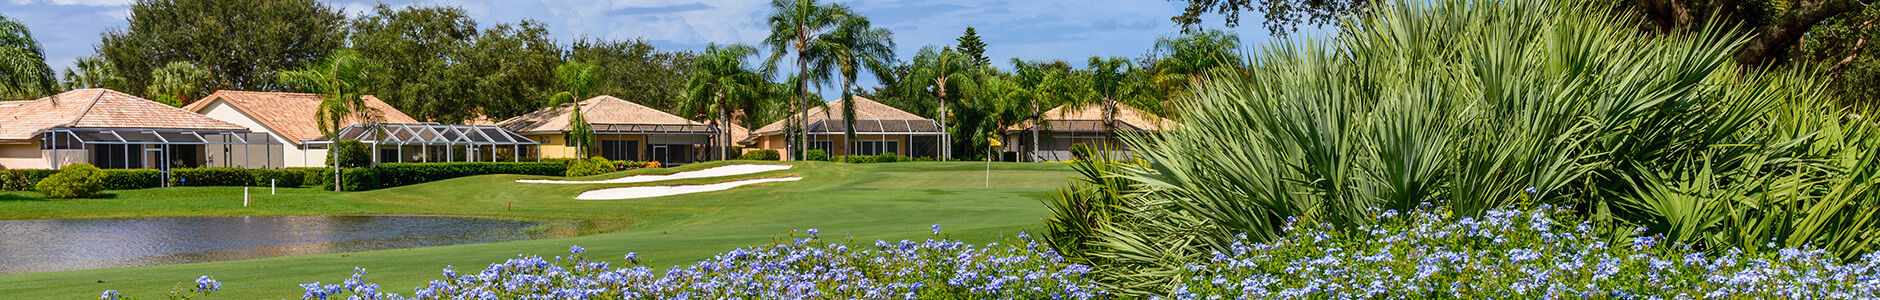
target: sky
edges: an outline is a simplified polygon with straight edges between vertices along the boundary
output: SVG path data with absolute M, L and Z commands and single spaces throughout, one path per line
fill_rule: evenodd
M 1180 30 L 1169 18 L 1179 13 L 1186 2 L 1151 0 L 901 0 L 893 1 L 824 1 L 849 5 L 870 18 L 876 26 L 893 30 L 899 58 L 908 59 L 924 45 L 954 45 L 967 26 L 974 27 L 987 46 L 987 55 L 1001 68 L 1009 68 L 1008 60 L 1015 57 L 1030 60 L 1065 60 L 1079 67 L 1091 56 L 1141 57 L 1151 49 L 1156 38 L 1176 33 Z M 554 38 L 564 44 L 581 37 L 616 39 L 643 38 L 662 50 L 701 50 L 711 43 L 733 43 L 758 44 L 768 33 L 762 19 L 769 13 L 767 0 L 625 0 L 603 1 L 561 0 L 402 0 L 362 1 L 323 0 L 355 17 L 381 2 L 395 6 L 418 5 L 449 5 L 462 7 L 482 26 L 532 19 L 547 23 Z M 56 71 L 70 65 L 77 58 L 91 54 L 103 31 L 125 26 L 131 0 L 0 0 L 0 13 L 23 22 L 47 50 L 48 62 Z M 1236 31 L 1249 49 L 1275 41 L 1257 19 L 1245 20 L 1239 28 L 1225 28 L 1218 15 L 1210 15 L 1208 27 Z M 861 82 L 865 87 L 873 85 L 872 79 Z

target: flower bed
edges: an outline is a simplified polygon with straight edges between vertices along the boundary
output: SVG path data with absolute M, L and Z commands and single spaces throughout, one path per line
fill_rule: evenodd
M 1822 250 L 1790 249 L 1760 253 L 1729 250 L 1712 256 L 1650 237 L 1627 238 L 1616 244 L 1590 234 L 1590 225 L 1563 226 L 1554 218 L 1565 213 L 1544 206 L 1539 209 L 1490 211 L 1485 218 L 1457 218 L 1439 209 L 1406 213 L 1382 212 L 1357 230 L 1338 231 L 1327 225 L 1298 222 L 1288 225 L 1287 238 L 1269 244 L 1235 243 L 1230 253 L 1218 253 L 1189 262 L 1164 295 L 1146 297 L 1177 299 L 1240 299 L 1605 298 L 1628 299 L 1871 299 L 1880 296 L 1880 252 L 1843 263 Z M 597 299 L 1077 299 L 1130 297 L 1105 291 L 1088 266 L 1070 263 L 1024 234 L 1006 242 L 979 246 L 943 239 L 858 244 L 849 239 L 825 241 L 813 230 L 769 245 L 731 251 L 705 261 L 660 272 L 639 264 L 634 254 L 612 262 L 583 256 L 581 247 L 572 247 L 570 257 L 522 256 L 465 273 L 446 266 L 442 278 L 406 294 L 386 293 L 377 285 L 365 281 L 363 269 L 337 284 L 307 283 L 303 299 Z

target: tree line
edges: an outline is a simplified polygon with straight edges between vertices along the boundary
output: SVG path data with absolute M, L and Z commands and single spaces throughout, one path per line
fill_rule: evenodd
M 562 46 L 549 36 L 549 27 L 533 19 L 512 23 L 481 24 L 458 6 L 416 6 L 396 8 L 381 4 L 351 19 L 341 10 L 313 0 L 139 0 L 131 5 L 127 26 L 103 32 L 93 55 L 80 58 L 59 73 L 46 66 L 43 52 L 22 24 L 0 15 L 0 47 L 4 48 L 1 95 L 7 99 L 31 99 L 77 88 L 109 88 L 181 107 L 216 90 L 323 92 L 291 83 L 280 74 L 328 65 L 344 54 L 359 58 L 362 78 L 354 93 L 375 95 L 417 119 L 455 124 L 481 117 L 497 121 L 545 107 L 553 94 L 567 89 L 554 72 L 564 62 L 579 61 L 599 66 L 595 94 L 609 94 L 657 108 L 674 108 L 694 54 L 657 49 L 643 40 L 579 39 Z

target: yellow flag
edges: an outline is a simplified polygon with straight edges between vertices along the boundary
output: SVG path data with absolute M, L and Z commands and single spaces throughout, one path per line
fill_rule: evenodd
M 1002 147 L 1002 144 L 998 139 L 994 138 L 988 138 L 991 147 Z

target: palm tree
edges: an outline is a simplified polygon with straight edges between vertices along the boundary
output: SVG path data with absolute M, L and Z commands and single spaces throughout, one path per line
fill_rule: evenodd
M 1240 39 L 1236 34 L 1216 29 L 1157 39 L 1155 46 L 1156 51 L 1166 52 L 1167 56 L 1156 61 L 1153 66 L 1154 80 L 1163 90 L 1170 91 L 1169 99 L 1177 99 L 1188 93 L 1189 89 L 1198 87 L 1205 78 L 1205 74 L 1211 70 L 1221 68 L 1242 69 L 1245 64 L 1240 55 Z
M 587 153 L 596 148 L 595 137 L 590 124 L 586 121 L 581 109 L 580 101 L 587 98 L 599 81 L 599 70 L 598 66 L 580 62 L 568 62 L 556 67 L 556 75 L 567 89 L 552 96 L 549 107 L 557 107 L 563 104 L 572 104 L 572 114 L 569 120 L 570 135 L 568 143 L 576 148 L 578 158 L 587 158 Z
M 184 61 L 175 61 L 167 64 L 163 67 L 152 71 L 152 83 L 146 90 L 147 98 L 170 105 L 180 107 L 196 100 L 202 87 L 209 78 L 207 73 L 197 68 L 194 64 Z
M 1132 64 L 1125 58 L 1119 57 L 1102 58 L 1093 56 L 1089 59 L 1086 79 L 1091 91 L 1097 94 L 1084 100 L 1097 100 L 1102 109 L 1104 132 L 1105 141 L 1114 139 L 1115 123 L 1114 119 L 1118 109 L 1118 101 L 1130 93 L 1129 80 L 1129 74 L 1133 68 Z M 1078 103 L 1088 105 L 1092 103 Z
M 772 0 L 770 5 L 773 10 L 767 21 L 772 33 L 762 43 L 772 51 L 766 62 L 766 71 L 775 71 L 778 63 L 785 55 L 792 55 L 798 71 L 794 79 L 796 92 L 789 106 L 792 116 L 807 107 L 808 91 L 811 84 L 818 86 L 826 84 L 832 71 L 821 45 L 825 35 L 837 28 L 850 13 L 848 7 L 841 5 L 823 5 L 814 0 Z M 806 133 L 788 133 L 796 135 L 790 138 L 792 157 L 800 160 L 806 153 Z M 793 123 L 796 130 L 807 130 L 807 118 L 802 118 Z
M 126 79 L 116 74 L 115 66 L 109 61 L 98 55 L 91 55 L 76 59 L 73 67 L 68 67 L 63 70 L 61 78 L 61 87 L 66 90 L 93 88 L 101 88 L 118 90 L 125 89 Z
M 746 119 L 754 118 L 754 112 L 766 95 L 766 87 L 769 83 L 767 78 L 748 68 L 745 58 L 757 54 L 755 47 L 739 44 L 723 46 L 712 44 L 693 61 L 694 72 L 686 85 L 686 96 L 679 105 L 678 110 L 689 115 L 704 115 L 712 123 L 721 125 L 732 124 L 733 112 L 743 110 Z M 720 160 L 729 159 L 729 147 L 733 142 L 730 135 L 731 126 L 721 126 L 720 139 L 721 143 Z
M 1050 63 L 1036 62 L 1028 62 L 1015 58 L 1011 60 L 1014 66 L 1013 80 L 1029 94 L 1026 98 L 1030 111 L 1023 121 L 1028 121 L 1033 124 L 1030 128 L 1031 142 L 1030 154 L 1027 155 L 1028 159 L 1035 159 L 1035 152 L 1040 142 L 1039 130 L 1049 130 L 1050 125 L 1045 119 L 1044 109 L 1070 102 L 1075 98 L 1077 87 L 1076 81 L 1069 73 L 1069 65 L 1061 61 L 1055 61 Z M 1052 65 L 1061 66 L 1053 69 Z
M 922 83 L 917 88 L 930 89 L 940 100 L 938 119 L 942 130 L 942 161 L 951 158 L 951 133 L 947 131 L 947 122 L 948 118 L 946 101 L 950 87 L 961 93 L 972 89 L 972 78 L 979 66 L 970 57 L 953 49 L 933 46 L 925 46 L 917 53 L 912 62 L 913 66 L 906 80 Z
M 855 123 L 855 106 L 852 100 L 852 88 L 858 76 L 860 69 L 865 68 L 878 77 L 890 76 L 890 70 L 894 55 L 893 51 L 895 44 L 892 40 L 892 30 L 872 27 L 868 19 L 860 16 L 849 16 L 823 40 L 828 47 L 828 58 L 833 61 L 841 77 L 842 95 L 844 103 L 842 112 L 845 125 L 846 152 L 852 152 L 858 144 L 854 129 Z
M 379 111 L 367 105 L 360 92 L 363 86 L 369 82 L 369 77 L 375 67 L 371 61 L 361 57 L 355 51 L 343 50 L 334 54 L 325 61 L 304 69 L 278 73 L 277 78 L 282 84 L 322 94 L 323 98 L 315 115 L 320 132 L 337 143 L 337 131 L 348 125 L 348 121 L 358 120 L 366 124 L 375 124 L 380 118 Z M 340 159 L 333 157 L 335 191 L 341 191 L 341 179 Z M 337 149 L 329 148 L 329 156 L 338 155 Z
M 44 50 L 26 27 L 14 19 L 0 15 L 0 99 L 28 99 L 54 93 L 57 88 L 53 70 L 46 64 Z

